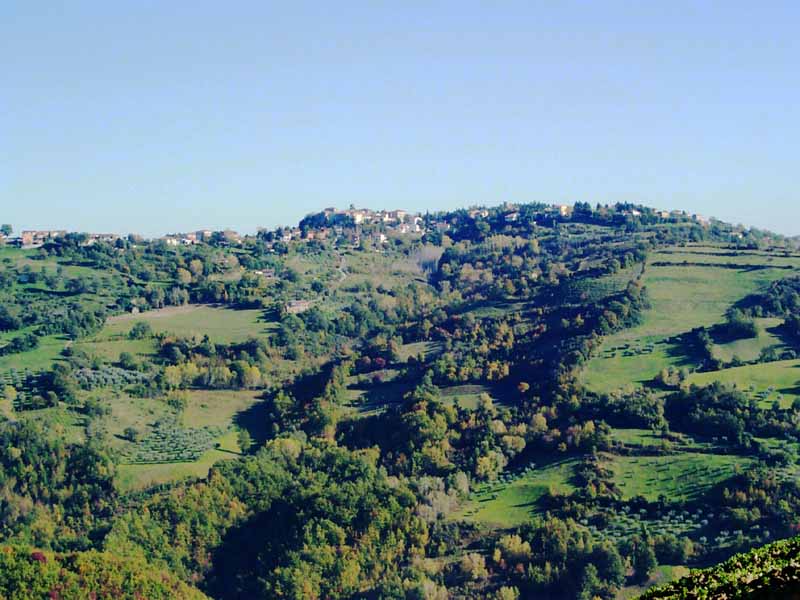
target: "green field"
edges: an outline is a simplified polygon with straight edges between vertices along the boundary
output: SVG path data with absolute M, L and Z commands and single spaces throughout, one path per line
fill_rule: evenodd
M 227 425 L 232 424 L 236 415 L 248 409 L 260 401 L 260 392 L 251 390 L 192 390 L 188 392 L 188 403 L 182 414 L 182 423 L 188 427 L 199 427 L 217 425 Z
M 230 343 L 244 341 L 249 338 L 265 334 L 275 326 L 263 320 L 263 311 L 257 309 L 239 310 L 203 305 L 187 305 L 179 307 L 170 307 L 138 314 L 129 314 L 111 317 L 97 340 L 107 340 L 127 334 L 135 323 L 140 321 L 149 323 L 154 331 L 169 333 L 181 336 L 199 336 L 208 335 L 212 341 L 220 343 Z
M 192 462 L 183 462 L 156 464 L 123 464 L 119 466 L 116 483 L 117 487 L 122 491 L 129 491 L 143 489 L 150 486 L 188 478 L 201 478 L 207 476 L 210 468 L 217 462 L 221 460 L 227 460 L 241 456 L 235 432 L 230 432 L 218 439 L 219 447 L 206 451 L 199 460 Z
M 472 410 L 476 409 L 478 405 L 481 394 L 487 394 L 491 396 L 491 388 L 483 385 L 457 385 L 441 388 L 440 390 L 441 396 L 444 401 L 452 404 L 458 403 L 459 406 Z M 498 400 L 493 398 L 494 404 L 498 404 Z
M 779 350 L 786 347 L 783 340 L 776 330 L 784 321 L 778 318 L 756 319 L 758 333 L 757 337 L 736 340 L 725 344 L 715 344 L 714 349 L 714 356 L 726 363 L 731 362 L 735 356 L 744 361 L 754 360 L 758 358 L 762 350 L 773 347 Z
M 0 356 L 0 372 L 12 369 L 22 370 L 27 368 L 36 371 L 49 368 L 54 360 L 58 358 L 68 342 L 65 336 L 49 336 L 41 337 L 39 347 L 30 351 L 12 354 L 4 356 Z
M 614 480 L 625 500 L 638 496 L 643 496 L 649 501 L 656 501 L 662 494 L 672 501 L 695 499 L 715 484 L 731 476 L 736 465 L 747 466 L 751 459 L 730 455 L 720 455 L 701 453 L 682 453 L 673 455 L 645 456 L 607 456 L 606 466 L 614 473 Z
M 151 339 L 146 339 L 132 340 L 125 337 L 117 337 L 113 339 L 108 339 L 102 330 L 98 337 L 78 341 L 75 344 L 76 349 L 82 350 L 91 356 L 96 356 L 104 360 L 114 362 L 118 361 L 121 353 L 126 352 L 136 355 L 142 356 L 154 353 L 155 349 L 155 342 Z
M 415 342 L 402 345 L 398 352 L 398 360 L 401 362 L 406 362 L 410 356 L 417 358 L 421 353 L 427 361 L 439 354 L 442 349 L 441 344 L 436 342 Z
M 616 441 L 632 447 L 652 447 L 659 446 L 663 440 L 663 436 L 659 433 L 654 432 L 648 429 L 626 428 L 627 429 L 614 428 L 611 433 L 612 439 Z
M 762 395 L 761 399 L 765 405 L 770 405 L 777 400 L 783 407 L 787 407 L 800 397 L 800 359 L 795 359 L 750 365 L 709 372 L 690 374 L 689 382 L 700 386 L 704 386 L 717 381 L 723 383 L 734 385 L 741 390 Z
M 240 450 L 234 425 L 239 425 L 248 429 L 254 438 L 262 438 L 264 424 L 257 419 L 241 419 L 246 422 L 239 423 L 240 417 L 260 401 L 258 392 L 235 390 L 192 390 L 187 393 L 187 405 L 181 414 L 181 425 L 192 430 L 208 427 L 218 428 L 223 431 L 214 441 L 215 447 L 207 450 L 195 461 L 176 461 L 157 463 L 120 464 L 118 483 L 122 490 L 139 489 L 153 484 L 176 480 L 187 477 L 204 477 L 212 465 L 219 460 L 234 458 L 239 455 Z M 168 417 L 170 410 L 163 401 L 123 397 L 113 402 L 111 416 L 106 422 L 115 446 L 125 449 L 136 443 L 123 439 L 122 435 L 126 427 L 132 426 L 146 433 L 156 419 Z
M 84 427 L 86 418 L 82 415 L 61 405 L 61 406 L 29 411 L 17 412 L 12 415 L 18 419 L 36 422 L 60 439 L 70 443 L 81 443 L 85 441 Z
M 574 487 L 571 483 L 577 461 L 573 459 L 555 462 L 512 477 L 507 482 L 501 481 L 484 484 L 474 489 L 470 499 L 453 518 L 504 528 L 514 527 L 529 521 L 532 516 L 541 512 L 540 499 L 551 490 L 558 493 L 567 493 L 573 491 Z
M 713 247 L 698 248 L 689 253 L 673 254 L 668 251 L 654 253 L 649 259 L 643 278 L 652 306 L 646 313 L 643 324 L 606 337 L 597 355 L 588 363 L 581 376 L 588 388 L 600 392 L 611 392 L 631 385 L 638 386 L 650 381 L 666 366 L 690 366 L 692 361 L 681 344 L 670 339 L 698 327 L 709 327 L 723 321 L 725 313 L 733 304 L 774 280 L 789 276 L 794 272 L 780 267 L 791 265 L 800 269 L 800 259 L 792 258 L 769 260 L 761 254 L 746 253 L 742 256 L 718 256 Z M 765 331 L 760 338 L 733 348 L 720 347 L 720 353 L 758 353 L 762 347 L 780 342 L 773 333 Z M 697 263 L 739 264 L 742 268 L 730 268 L 698 265 Z M 667 262 L 674 263 L 688 260 L 691 264 L 660 266 L 655 264 Z M 707 250 L 715 255 L 695 254 Z

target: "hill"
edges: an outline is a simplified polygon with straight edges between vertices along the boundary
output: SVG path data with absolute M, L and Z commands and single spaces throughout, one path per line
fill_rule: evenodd
M 0 542 L 64 556 L 103 552 L 165 572 L 215 598 L 325 597 L 330 598 L 628 598 L 690 570 L 796 534 L 800 509 L 800 253 L 793 241 L 765 232 L 627 203 L 604 206 L 520 204 L 414 215 L 401 210 L 327 209 L 291 226 L 242 237 L 232 232 L 184 234 L 153 240 L 68 233 L 42 237 L 40 243 L 0 250 Z

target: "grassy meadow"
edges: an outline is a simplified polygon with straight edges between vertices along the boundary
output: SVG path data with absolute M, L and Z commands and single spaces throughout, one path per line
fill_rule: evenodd
M 654 253 L 649 258 L 643 277 L 652 306 L 645 314 L 644 323 L 609 336 L 605 339 L 597 355 L 590 361 L 582 374 L 582 380 L 590 389 L 600 392 L 610 392 L 630 386 L 640 386 L 650 381 L 666 366 L 684 367 L 692 365 L 692 358 L 674 338 L 697 327 L 709 327 L 722 322 L 726 311 L 738 301 L 774 280 L 789 276 L 793 272 L 785 267 L 800 268 L 800 257 L 767 257 L 760 253 L 743 252 L 738 257 L 711 247 L 676 248 Z M 764 347 L 781 343 L 777 335 L 770 331 L 775 324 L 765 319 L 760 338 L 717 347 L 721 357 L 741 353 L 748 356 Z
M 254 438 L 259 439 L 264 437 L 263 424 L 258 419 L 248 418 L 260 401 L 260 392 L 239 390 L 191 390 L 186 392 L 187 406 L 179 413 L 172 441 L 168 438 L 167 443 L 177 447 L 191 443 L 192 432 L 211 431 L 211 442 L 194 461 L 177 458 L 150 462 L 138 460 L 129 463 L 123 458 L 119 473 L 118 484 L 122 490 L 139 489 L 155 483 L 162 483 L 187 477 L 204 477 L 214 462 L 239 456 L 240 450 L 237 439 L 236 426 L 246 428 Z M 135 446 L 147 443 L 148 435 L 152 435 L 159 420 L 167 420 L 175 416 L 174 410 L 161 399 L 142 399 L 123 396 L 113 401 L 111 414 L 105 421 L 112 444 L 124 454 Z M 140 432 L 141 439 L 135 443 L 125 438 L 125 432 L 130 426 Z M 185 438 L 184 431 L 189 437 L 188 443 Z
M 533 515 L 542 513 L 542 508 L 539 502 L 547 492 L 567 493 L 573 491 L 574 487 L 571 482 L 577 461 L 571 459 L 540 466 L 535 466 L 531 469 L 516 473 L 498 481 L 482 484 L 473 490 L 469 500 L 453 518 L 504 528 L 516 527 L 530 520 Z
M 778 331 L 778 327 L 783 323 L 782 319 L 776 318 L 761 318 L 755 320 L 758 330 L 758 335 L 754 338 L 741 339 L 722 344 L 715 344 L 713 350 L 715 357 L 726 363 L 730 362 L 736 357 L 744 361 L 756 360 L 763 349 L 772 348 L 779 350 L 786 347 L 783 339 Z
M 697 498 L 716 484 L 731 476 L 736 466 L 746 467 L 751 461 L 740 456 L 685 452 L 671 455 L 643 456 L 608 456 L 605 465 L 614 475 L 614 482 L 618 486 L 624 501 L 641 495 L 649 501 L 656 501 L 662 494 L 671 500 L 692 500 Z
M 266 334 L 275 327 L 272 323 L 264 321 L 263 311 L 256 309 L 239 310 L 205 305 L 187 305 L 178 307 L 170 307 L 141 313 L 121 315 L 110 318 L 106 326 L 98 337 L 98 341 L 107 341 L 127 335 L 135 322 L 147 322 L 155 332 L 169 333 L 181 336 L 199 336 L 208 335 L 213 342 L 224 343 L 244 342 L 248 338 Z
M 39 346 L 35 349 L 24 352 L 0 356 L 0 372 L 6 371 L 12 369 L 20 370 L 29 369 L 33 371 L 37 371 L 49 368 L 54 361 L 58 359 L 69 341 L 65 336 L 57 335 L 46 336 L 41 337 Z
M 691 374 L 689 378 L 690 383 L 702 386 L 715 382 L 719 382 L 735 386 L 740 390 L 750 393 L 765 405 L 770 405 L 774 402 L 779 402 L 783 407 L 787 407 L 800 397 L 800 359 L 794 359 L 737 367 L 716 371 Z

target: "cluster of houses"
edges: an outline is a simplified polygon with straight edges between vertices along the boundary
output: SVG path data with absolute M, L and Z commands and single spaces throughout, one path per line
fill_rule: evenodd
M 351 219 L 355 225 L 381 224 L 392 230 L 402 233 L 422 232 L 422 228 L 423 220 L 419 214 L 414 213 L 410 213 L 404 210 L 386 210 L 374 211 L 370 209 L 357 209 L 353 208 L 346 210 L 339 210 L 332 208 L 327 208 L 322 212 L 327 216 L 331 216 L 342 215 Z
M 326 208 L 316 215 L 323 217 L 322 222 L 311 227 L 305 226 L 277 229 L 275 241 L 284 242 L 322 240 L 330 238 L 344 238 L 357 246 L 365 236 L 374 244 L 385 244 L 391 236 L 425 233 L 426 229 L 444 232 L 450 230 L 451 224 L 446 221 L 426 221 L 420 214 L 401 210 L 385 210 L 359 209 L 352 206 L 348 209 Z M 243 235 L 229 229 L 218 231 L 206 229 L 191 232 L 169 234 L 161 238 L 168 246 L 188 246 L 212 242 L 222 245 L 238 245 L 244 241 Z M 0 243 L 14 244 L 23 248 L 37 248 L 67 234 L 67 230 L 24 230 L 15 238 L 7 237 L 0 233 Z M 663 219 L 691 219 L 704 226 L 709 225 L 710 221 L 701 215 L 690 215 L 683 211 L 658 211 L 654 214 Z M 105 233 L 85 233 L 83 245 L 91 245 L 98 242 L 113 243 L 121 237 L 117 234 Z M 575 207 L 565 204 L 554 204 L 547 207 L 544 212 L 562 218 L 570 218 Z M 503 208 L 502 217 L 506 223 L 513 224 L 520 219 L 519 205 L 506 203 Z M 490 211 L 485 208 L 473 208 L 468 210 L 469 216 L 476 219 L 489 217 Z M 635 218 L 642 217 L 642 212 L 634 207 L 622 211 L 626 216 Z M 260 228 L 259 235 L 266 231 Z
M 573 207 L 565 204 L 554 204 L 545 209 L 544 213 L 566 218 L 572 215 Z M 518 205 L 506 203 L 504 205 L 505 211 L 502 217 L 506 223 L 516 223 L 520 217 L 520 213 L 517 209 Z M 469 216 L 474 219 L 479 218 L 484 218 L 488 217 L 490 213 L 487 209 L 472 209 L 468 211 Z
M 311 225 L 302 221 L 298 227 L 278 229 L 276 241 L 287 243 L 294 241 L 307 241 L 333 239 L 343 239 L 357 246 L 365 238 L 377 244 L 387 243 L 389 236 L 423 233 L 425 229 L 423 219 L 419 214 L 401 210 L 384 210 L 358 209 L 352 208 L 345 210 L 327 208 L 308 217 L 318 217 L 319 221 Z M 259 233 L 266 233 L 262 228 Z
M 193 245 L 210 241 L 213 235 L 213 231 L 209 230 L 200 230 L 193 232 L 169 234 L 161 238 L 168 246 L 178 246 L 182 245 L 187 246 Z M 232 237 L 235 233 L 235 237 L 240 239 L 240 236 L 235 232 L 231 231 Z
M 26 230 L 21 232 L 19 238 L 19 245 L 24 248 L 34 248 L 43 246 L 44 244 L 57 238 L 65 236 L 68 232 L 65 230 Z
M 65 230 L 24 230 L 16 237 L 12 238 L 4 236 L 0 233 L 0 241 L 12 245 L 26 249 L 33 249 L 42 247 L 47 243 L 66 236 L 68 232 Z M 121 237 L 117 234 L 105 233 L 90 233 L 83 234 L 82 245 L 89 246 L 99 242 L 113 243 Z

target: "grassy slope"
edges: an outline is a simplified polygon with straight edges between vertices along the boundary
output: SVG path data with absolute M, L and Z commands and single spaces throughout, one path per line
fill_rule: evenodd
M 791 271 L 777 267 L 789 265 L 800 268 L 800 260 L 793 258 L 777 258 L 771 261 L 758 253 L 748 253 L 744 256 L 710 256 L 701 253 L 717 249 L 698 247 L 685 251 L 671 251 L 655 253 L 649 258 L 644 277 L 652 305 L 641 325 L 607 337 L 598 355 L 590 361 L 582 376 L 583 381 L 591 390 L 610 392 L 632 384 L 639 385 L 651 380 L 665 365 L 683 366 L 687 364 L 687 357 L 681 347 L 666 340 L 700 326 L 711 326 L 722 321 L 726 310 L 737 301 L 771 281 L 790 275 Z M 654 263 L 679 262 L 685 260 L 698 263 L 716 263 L 765 267 L 735 269 L 710 266 L 655 266 Z M 762 338 L 761 344 L 773 341 Z M 622 349 L 627 344 L 631 351 Z
M 757 337 L 737 340 L 723 344 L 714 344 L 714 356 L 727 364 L 736 356 L 743 361 L 756 360 L 763 349 L 774 347 L 779 350 L 785 347 L 784 341 L 776 330 L 784 321 L 778 318 L 755 319 L 759 330 Z
M 30 351 L 12 354 L 4 356 L 0 356 L 0 372 L 12 369 L 20 370 L 29 369 L 36 371 L 49 368 L 53 361 L 57 360 L 68 341 L 64 336 L 57 336 L 53 335 L 40 338 L 40 344 L 38 348 Z
M 653 306 L 642 325 L 606 338 L 603 348 L 618 348 L 625 344 L 639 352 L 614 351 L 594 358 L 583 373 L 584 381 L 590 388 L 601 391 L 612 391 L 633 383 L 640 384 L 650 380 L 666 365 L 679 364 L 686 358 L 681 350 L 665 340 L 699 326 L 711 326 L 723 320 L 725 311 L 738 300 L 771 280 L 787 276 L 788 270 L 771 267 L 800 266 L 799 258 L 771 258 L 755 252 L 739 257 L 725 256 L 722 250 L 711 247 L 695 247 L 656 253 L 650 258 L 645 277 Z M 748 460 L 730 456 L 695 452 L 697 443 L 687 438 L 684 449 L 676 454 L 648 457 L 611 457 L 608 464 L 625 499 L 640 495 L 654 501 L 662 494 L 672 498 L 694 498 L 731 474 L 735 465 L 749 465 Z M 520 524 L 537 511 L 536 504 L 549 485 L 569 487 L 569 474 L 537 471 L 532 478 L 526 477 L 481 490 L 457 516 L 492 526 L 509 527 Z M 661 444 L 660 436 L 644 430 L 614 430 L 613 437 L 629 446 L 658 448 Z M 797 383 L 787 366 L 779 370 L 780 362 L 769 365 L 759 365 L 766 378 L 774 377 L 770 370 L 781 371 L 783 377 L 778 379 L 784 392 L 784 402 L 791 402 L 786 388 Z M 750 270 L 699 266 L 653 266 L 660 262 L 683 262 L 735 264 L 770 267 Z M 755 340 L 750 341 L 750 351 L 757 355 L 761 347 L 778 343 L 775 336 L 765 329 L 776 325 L 770 320 L 762 320 L 765 331 Z M 743 348 L 719 347 L 720 351 L 744 352 Z M 747 381 L 751 374 L 742 373 L 742 380 Z M 700 378 L 711 373 L 692 376 Z
M 689 500 L 695 498 L 719 482 L 731 476 L 736 465 L 747 466 L 751 460 L 736 456 L 686 452 L 675 455 L 651 456 L 613 456 L 609 465 L 625 500 L 641 495 L 650 501 L 656 501 L 661 494 L 672 500 Z
M 550 490 L 560 493 L 568 493 L 574 489 L 570 482 L 575 464 L 575 460 L 563 460 L 546 466 L 540 467 L 516 477 L 510 482 L 498 482 L 482 485 L 474 490 L 469 500 L 453 518 L 505 528 L 515 527 L 529 521 L 532 516 L 541 512 L 540 499 Z
M 208 475 L 209 469 L 218 461 L 236 458 L 241 455 L 235 432 L 229 432 L 217 439 L 219 447 L 205 452 L 198 461 L 155 464 L 124 464 L 119 467 L 116 485 L 123 491 L 138 490 L 153 485 L 189 478 L 202 478 Z
M 174 462 L 159 464 L 124 464 L 120 466 L 118 484 L 122 490 L 137 489 L 153 484 L 190 477 L 204 477 L 215 462 L 234 458 L 240 455 L 236 431 L 229 429 L 235 424 L 239 424 L 240 417 L 260 402 L 259 392 L 239 390 L 193 390 L 188 392 L 188 404 L 181 416 L 183 426 L 193 429 L 211 425 L 225 430 L 215 441 L 218 446 L 203 453 L 198 460 L 189 462 Z M 132 444 L 121 437 L 125 428 L 132 426 L 144 432 L 159 417 L 170 413 L 162 401 L 124 397 L 112 404 L 112 414 L 107 421 L 107 425 L 116 445 L 122 447 Z M 242 423 L 256 438 L 264 434 L 256 430 L 262 423 L 256 418 Z
M 756 394 L 761 393 L 770 394 L 761 401 L 767 405 L 771 405 L 776 400 L 784 407 L 789 406 L 795 400 L 800 397 L 800 359 L 780 361 L 738 367 L 710 372 L 691 374 L 688 381 L 698 385 L 707 385 L 715 381 L 732 384 L 745 391 L 751 391 Z
M 127 334 L 134 323 L 141 321 L 149 323 L 154 331 L 171 333 L 182 336 L 207 335 L 215 342 L 224 343 L 239 342 L 251 337 L 265 334 L 273 328 L 272 324 L 263 321 L 261 310 L 236 310 L 205 305 L 188 305 L 180 307 L 171 307 L 143 313 L 122 315 L 110 318 L 107 325 L 95 341 L 111 341 Z

